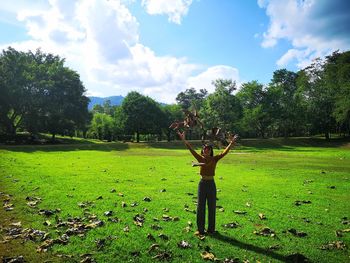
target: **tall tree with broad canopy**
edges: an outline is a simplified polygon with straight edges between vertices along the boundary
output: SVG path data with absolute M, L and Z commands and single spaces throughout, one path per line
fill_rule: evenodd
M 165 116 L 158 103 L 157 103 L 152 99 L 148 97 L 144 96 L 137 92 L 134 91 L 127 94 L 122 103 L 121 108 L 121 116 L 123 124 L 124 130 L 128 133 L 136 133 L 136 139 L 138 143 L 140 140 L 140 134 L 161 134 L 162 123 L 164 125 Z
M 16 135 L 16 131 L 23 121 L 24 117 L 30 110 L 31 101 L 35 92 L 32 83 L 32 62 L 30 57 L 26 53 L 17 51 L 10 47 L 6 50 L 4 50 L 0 56 L 0 122 L 4 132 L 12 137 Z
M 43 132 L 50 132 L 53 136 L 54 140 L 56 133 L 73 135 L 75 129 L 85 126 L 89 115 L 87 107 L 89 99 L 84 95 L 85 89 L 78 74 L 74 71 L 64 66 L 64 60 L 57 56 L 50 54 L 46 54 L 38 50 L 34 53 L 30 52 L 25 53 L 16 51 L 12 48 L 9 48 L 0 55 L 0 70 L 1 108 L 0 119 L 6 128 L 7 133 L 15 135 L 16 130 L 20 125 L 23 129 L 32 133 Z
M 179 93 L 176 98 L 178 105 L 180 105 L 183 110 L 197 110 L 199 111 L 202 105 L 204 100 L 208 93 L 206 89 L 200 89 L 198 93 L 194 88 L 189 88 L 184 91 Z
M 299 79 L 298 83 L 304 94 L 307 99 L 307 109 L 309 120 L 312 126 L 311 133 L 317 133 L 321 132 L 326 136 L 324 137 L 329 140 L 332 127 L 336 127 L 335 126 L 336 121 L 332 114 L 334 112 L 335 104 L 335 90 L 333 85 L 327 84 L 327 79 L 324 73 L 325 62 L 320 59 L 316 59 L 312 64 L 304 69 L 302 74 L 300 73 L 303 77 Z
M 219 127 L 228 131 L 237 131 L 238 123 L 242 116 L 242 107 L 239 100 L 233 93 L 236 88 L 236 84 L 231 80 L 225 80 L 219 79 L 212 82 L 215 87 L 215 91 L 207 97 L 204 103 L 203 109 L 201 112 L 201 116 L 206 129 L 210 129 L 213 127 Z
M 267 98 L 269 98 L 271 104 L 274 104 L 274 107 L 270 107 L 271 112 L 270 113 L 274 119 L 276 127 L 278 127 L 279 132 L 285 137 L 296 134 L 301 133 L 298 129 L 303 123 L 300 105 L 301 105 L 301 97 L 297 90 L 297 79 L 298 75 L 291 71 L 285 69 L 276 70 L 273 74 L 273 77 L 269 85 L 267 93 L 268 93 Z
M 256 81 L 253 81 L 242 84 L 241 88 L 236 95 L 240 102 L 243 108 L 243 117 L 241 123 L 243 130 L 255 136 L 259 136 L 264 138 L 267 129 L 271 122 L 271 119 L 268 113 L 267 108 L 267 101 L 266 93 L 264 90 L 264 86 Z

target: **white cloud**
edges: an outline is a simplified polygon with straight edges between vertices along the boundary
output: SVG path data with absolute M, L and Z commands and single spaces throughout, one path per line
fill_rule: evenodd
M 144 6 L 148 14 L 153 15 L 168 15 L 168 19 L 170 23 L 171 22 L 178 24 L 181 24 L 181 20 L 183 16 L 185 16 L 188 12 L 189 8 L 192 3 L 192 0 L 170 0 L 172 1 L 166 0 L 142 0 L 142 6 Z
M 294 47 L 289 50 L 277 61 L 277 65 L 281 67 L 285 66 L 295 60 L 299 68 L 308 65 L 313 58 L 318 57 L 322 57 L 338 49 L 342 51 L 346 50 L 350 48 L 350 27 L 346 26 L 350 23 L 350 5 L 347 1 L 337 0 L 330 1 L 324 0 L 287 0 L 283 1 L 275 0 L 258 0 L 258 5 L 262 8 L 266 8 L 266 13 L 270 18 L 270 24 L 267 31 L 263 33 L 263 40 L 261 45 L 265 48 L 274 47 L 282 39 L 289 41 Z
M 10 43 L 0 46 L 0 50 L 5 49 L 9 46 L 21 51 L 35 50 L 40 47 L 43 52 L 56 54 L 65 59 L 68 66 L 79 73 L 88 95 L 108 96 L 117 95 L 124 95 L 133 90 L 142 93 L 162 102 L 173 103 L 177 94 L 190 86 L 210 89 L 211 81 L 217 78 L 229 78 L 238 79 L 238 71 L 232 68 L 223 66 L 213 67 L 195 77 L 193 73 L 203 70 L 202 66 L 189 63 L 186 58 L 179 58 L 172 56 L 159 56 L 150 48 L 140 43 L 138 21 L 130 12 L 128 8 L 123 4 L 126 0 L 121 1 L 117 0 L 102 1 L 98 0 L 82 0 L 73 2 L 68 0 L 49 0 L 48 7 L 33 9 L 20 8 L 14 12 L 18 20 L 23 23 L 31 40 Z
M 234 81 L 236 81 L 237 86 L 241 85 L 240 84 L 239 71 L 235 68 L 228 66 L 222 65 L 218 65 L 209 68 L 205 71 L 196 76 L 188 78 L 187 86 L 192 87 L 198 90 L 202 89 L 206 89 L 209 93 L 215 92 L 215 88 L 213 84 L 212 86 L 212 81 L 220 78 L 221 79 L 230 79 Z

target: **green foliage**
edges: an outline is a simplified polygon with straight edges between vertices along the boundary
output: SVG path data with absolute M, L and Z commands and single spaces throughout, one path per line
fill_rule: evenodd
M 240 102 L 235 95 L 232 94 L 235 84 L 231 81 L 223 81 L 222 80 L 212 83 L 216 85 L 215 92 L 209 95 L 205 100 L 203 108 L 201 112 L 202 119 L 207 129 L 211 129 L 213 127 L 219 127 L 228 131 L 234 131 L 242 115 L 242 108 Z
M 142 95 L 136 92 L 130 92 L 125 98 L 121 106 L 121 117 L 122 125 L 127 133 L 131 134 L 136 133 L 137 138 L 136 139 L 138 143 L 140 140 L 140 134 L 161 134 L 161 129 L 166 123 L 166 118 L 163 111 L 161 110 L 159 105 L 152 99 L 148 97 Z
M 241 126 L 243 131 L 254 136 L 259 136 L 264 137 L 269 125 L 271 124 L 271 118 L 267 112 L 268 108 L 267 97 L 262 85 L 256 81 L 251 81 L 253 82 L 244 83 L 239 91 L 236 96 L 240 101 L 243 108 L 243 117 L 241 121 Z
M 88 102 L 88 98 L 84 95 L 85 89 L 78 74 L 74 71 L 64 66 L 64 60 L 57 56 L 50 54 L 46 54 L 38 50 L 34 53 L 30 52 L 19 52 L 12 48 L 8 48 L 0 56 L 0 91 L 2 95 L 0 103 L 1 107 L 0 120 L 7 134 L 14 135 L 19 127 L 32 133 L 44 132 L 48 132 L 52 133 L 53 137 L 58 133 L 62 134 L 73 135 L 75 129 L 83 129 L 89 117 L 87 109 Z
M 88 136 L 90 137 L 97 138 L 101 140 L 106 140 L 110 141 L 113 140 L 113 133 L 114 121 L 112 117 L 110 115 L 103 113 L 95 112 L 91 121 L 90 127 L 88 131 Z
M 202 105 L 203 102 L 208 93 L 206 89 L 200 89 L 198 93 L 194 88 L 190 88 L 185 90 L 185 92 L 181 92 L 177 95 L 176 100 L 183 110 L 199 110 Z

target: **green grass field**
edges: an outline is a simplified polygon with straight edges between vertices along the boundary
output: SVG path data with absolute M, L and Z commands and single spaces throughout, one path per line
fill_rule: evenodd
M 180 142 L 144 144 L 100 143 L 95 142 L 55 145 L 29 146 L 0 146 L 0 197 L 4 206 L 0 211 L 0 258 L 22 256 L 28 262 L 92 262 L 147 262 L 170 260 L 174 262 L 203 262 L 201 254 L 206 251 L 212 253 L 217 260 L 229 262 L 301 262 L 301 254 L 312 262 L 349 262 L 350 229 L 350 146 L 348 142 L 321 143 L 306 139 L 289 140 L 244 140 L 223 159 L 219 162 L 216 173 L 216 182 L 218 193 L 216 226 L 219 233 L 201 240 L 194 236 L 196 216 L 193 212 L 196 208 L 197 185 L 199 180 L 198 169 L 190 166 L 193 158 Z M 39 213 L 40 210 L 52 210 L 53 215 L 46 216 Z M 177 246 L 184 239 L 191 247 L 185 248 Z M 233 222 L 239 225 L 234 228 L 226 228 L 222 226 Z M 265 228 L 266 236 L 256 234 Z M 32 229 L 44 231 L 50 235 L 40 234 Z M 112 211 L 111 217 L 104 214 L 108 211 Z M 259 219 L 260 212 L 267 219 Z M 10 225 L 20 222 L 22 226 Z M 234 213 L 240 210 L 246 214 Z M 98 226 L 99 219 L 104 225 Z M 143 201 L 148 196 L 151 201 Z

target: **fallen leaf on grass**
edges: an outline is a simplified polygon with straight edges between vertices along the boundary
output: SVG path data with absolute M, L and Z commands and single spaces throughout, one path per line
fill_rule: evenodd
M 124 197 L 124 194 L 120 192 L 119 191 L 118 196 L 123 197 Z
M 150 233 L 147 234 L 147 239 L 152 240 L 150 241 L 155 241 L 155 237 Z
M 134 251 L 130 252 L 130 255 L 134 257 L 140 257 L 141 256 L 141 252 L 139 251 Z
M 159 230 L 163 228 L 159 225 L 153 224 L 151 225 L 151 229 L 155 230 Z
M 123 229 L 124 232 L 129 232 L 129 226 L 125 226 Z
M 160 192 L 166 192 L 166 189 L 161 189 Z
M 343 217 L 341 223 L 345 225 L 350 224 L 350 219 L 349 221 L 347 217 Z
M 346 248 L 346 246 L 344 242 L 342 241 L 334 241 L 332 242 L 331 242 L 327 244 L 322 245 L 320 248 L 322 250 L 345 250 Z
M 286 257 L 286 261 L 289 262 L 306 263 L 311 262 L 308 258 L 303 255 L 299 253 L 295 253 L 295 254 L 290 255 Z
M 60 212 L 60 209 L 50 210 L 41 209 L 41 211 L 40 209 L 38 213 L 41 215 L 50 216 L 51 216 L 58 212 Z
M 21 227 L 21 221 L 18 222 L 12 223 L 9 225 L 17 228 L 20 227 Z
M 303 204 L 311 204 L 311 201 L 310 200 L 306 200 L 300 201 L 301 200 L 297 200 L 293 203 L 297 206 L 299 206 Z
M 122 208 L 128 207 L 127 206 L 127 205 L 123 200 L 121 204 Z
M 104 222 L 100 220 L 95 220 L 97 221 L 94 221 L 89 224 L 85 225 L 85 229 L 92 229 L 97 227 L 105 225 L 104 224 Z
M 304 222 L 309 223 L 311 222 L 311 220 L 307 218 L 302 218 Z
M 133 218 L 134 220 L 134 224 L 140 227 L 142 227 L 145 220 L 145 219 L 144 215 L 140 214 L 136 214 Z
M 116 192 L 116 188 L 115 190 L 114 188 L 110 190 L 110 193 L 115 193 Z
M 186 248 L 190 248 L 192 246 L 186 241 L 183 240 L 178 243 L 177 244 L 178 247 L 186 249 Z
M 151 198 L 149 197 L 145 197 L 144 196 L 143 201 L 148 202 L 152 201 L 151 200 Z
M 165 251 L 164 251 L 160 253 L 155 256 L 152 257 L 152 259 L 157 259 L 163 261 L 169 261 L 171 258 L 172 257 L 170 253 Z
M 50 226 L 51 224 L 52 223 L 48 220 L 47 220 L 42 224 L 45 226 Z
M 117 223 L 121 221 L 118 217 L 111 218 L 111 217 L 106 220 L 114 223 Z
M 196 210 L 192 209 L 192 210 L 188 208 L 184 208 L 184 209 L 186 212 L 190 212 L 196 214 Z
M 314 180 L 306 179 L 308 180 L 304 180 L 303 184 L 306 185 L 304 184 L 309 184 L 313 182 L 314 182 Z
M 102 200 L 103 198 L 104 197 L 100 196 L 95 199 L 97 200 Z
M 184 228 L 184 231 L 187 233 L 191 231 L 191 227 L 189 226 L 188 226 Z
M 108 216 L 112 216 L 113 215 L 113 211 L 107 211 L 103 213 L 105 214 L 103 215 Z
M 55 244 L 61 244 L 65 245 L 69 242 L 68 241 L 63 239 L 58 238 L 56 239 L 51 239 L 45 240 L 42 244 L 37 247 L 36 251 L 39 252 L 45 252 L 51 247 Z
M 170 221 L 173 219 L 171 217 L 165 214 L 163 214 L 162 217 L 163 221 Z
M 215 259 L 215 255 L 212 253 L 205 251 L 201 253 L 201 255 L 202 259 L 207 260 L 213 261 Z
M 271 229 L 267 227 L 265 227 L 261 229 L 253 232 L 254 234 L 263 236 L 267 236 L 274 237 L 276 236 L 274 230 Z
M 299 237 L 303 237 L 307 236 L 307 233 L 300 231 L 295 230 L 297 229 L 292 228 L 287 230 L 289 231 L 287 232 L 289 232 L 295 236 Z
M 6 202 L 3 206 L 3 207 L 5 210 L 6 211 L 12 211 L 14 209 L 14 205 L 12 203 L 8 203 Z
M 234 259 L 230 258 L 225 258 L 223 261 L 223 263 L 239 263 L 240 262 L 239 258 L 232 258 Z
M 105 239 L 101 238 L 103 239 L 98 239 L 95 241 L 97 250 L 102 250 L 106 244 L 106 239 Z
M 93 204 L 93 202 L 89 201 L 85 201 L 78 203 L 78 206 L 82 208 L 89 207 L 87 206 L 92 206 Z
M 164 240 L 169 240 L 169 237 L 166 235 L 162 233 L 161 233 L 157 236 L 160 238 Z
M 237 214 L 239 214 L 244 215 L 248 213 L 246 211 L 234 210 L 233 212 Z
M 261 221 L 262 220 L 266 220 L 266 217 L 263 213 L 259 213 L 258 215 Z
M 80 256 L 82 258 L 80 262 L 81 263 L 95 263 L 96 261 L 92 258 L 92 254 L 86 253 L 88 254 L 84 254 Z
M 232 222 L 222 225 L 222 227 L 227 228 L 236 228 L 240 226 L 237 222 Z
M 129 205 L 132 207 L 138 206 L 138 203 L 136 202 L 134 202 Z
M 274 244 L 276 245 L 272 245 L 268 247 L 268 250 L 277 250 L 281 248 L 282 247 L 278 244 Z
M 22 263 L 26 262 L 23 256 L 18 256 L 16 257 L 3 257 L 2 262 L 5 263 Z
M 155 244 L 152 244 L 148 250 L 148 253 L 150 253 L 154 251 L 159 249 L 160 246 L 158 244 L 154 243 Z

